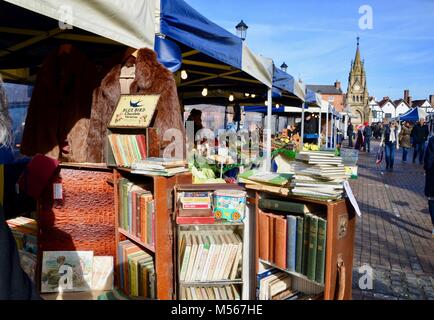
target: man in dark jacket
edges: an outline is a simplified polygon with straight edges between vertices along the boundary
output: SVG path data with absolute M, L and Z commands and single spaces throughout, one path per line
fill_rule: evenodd
M 351 120 L 350 119 L 347 129 L 347 133 L 349 141 L 349 148 L 353 148 L 353 140 L 354 128 L 351 122 Z
M 363 151 L 366 152 L 370 153 L 370 144 L 372 136 L 373 135 L 372 128 L 367 121 L 365 124 L 365 127 L 363 131 L 364 141 L 363 147 Z
M 414 164 L 419 153 L 419 160 L 420 164 L 423 164 L 424 152 L 425 148 L 425 144 L 427 140 L 429 134 L 429 130 L 427 125 L 425 125 L 425 121 L 424 119 L 420 119 L 420 120 L 414 127 L 411 133 L 411 137 L 413 140 L 414 151 L 413 156 L 413 162 Z
M 425 154 L 425 159 L 424 168 L 426 173 L 425 194 L 428 198 L 429 210 L 431 217 L 432 225 L 433 223 L 432 237 L 434 240 L 434 136 L 430 138 Z

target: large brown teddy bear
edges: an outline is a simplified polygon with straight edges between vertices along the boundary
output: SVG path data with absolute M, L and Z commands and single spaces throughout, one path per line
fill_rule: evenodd
M 185 137 L 185 130 L 183 123 L 180 104 L 178 98 L 176 83 L 172 73 L 158 62 L 155 52 L 149 49 L 142 49 L 138 51 L 136 60 L 131 55 L 121 64 L 116 65 L 106 76 L 103 80 L 100 87 L 94 91 L 93 100 L 92 111 L 87 142 L 88 146 L 87 161 L 95 163 L 105 162 L 104 155 L 104 150 L 105 138 L 107 134 L 107 128 L 117 104 L 121 94 L 120 77 L 121 70 L 123 66 L 131 66 L 135 64 L 135 78 L 130 87 L 130 94 L 139 94 L 148 95 L 159 94 L 160 98 L 157 105 L 155 117 L 151 126 L 158 129 L 158 134 L 160 141 L 163 141 L 164 132 L 168 129 L 175 128 L 181 131 Z M 164 148 L 169 142 L 160 144 L 161 150 L 160 150 L 161 155 Z

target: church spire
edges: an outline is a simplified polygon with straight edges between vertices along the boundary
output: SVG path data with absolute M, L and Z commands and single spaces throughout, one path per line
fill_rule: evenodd
M 357 48 L 356 55 L 354 63 L 355 66 L 360 66 L 362 65 L 361 61 L 360 52 L 360 47 L 359 49 L 360 43 L 360 37 L 357 37 Z

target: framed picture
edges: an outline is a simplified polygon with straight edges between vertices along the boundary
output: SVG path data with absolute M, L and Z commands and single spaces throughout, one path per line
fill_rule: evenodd
M 93 257 L 93 251 L 44 251 L 43 255 L 41 281 L 41 293 L 66 292 L 72 292 L 91 291 L 92 285 Z
M 148 128 L 152 120 L 160 97 L 160 95 L 121 95 L 121 96 L 108 128 Z

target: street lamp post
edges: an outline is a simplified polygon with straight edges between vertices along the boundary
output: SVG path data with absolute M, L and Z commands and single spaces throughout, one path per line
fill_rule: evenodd
M 282 67 L 280 67 L 282 71 L 287 72 L 288 67 L 286 63 L 285 62 L 280 66 Z
M 246 24 L 242 19 L 241 22 L 236 26 L 237 36 L 241 38 L 243 42 L 246 39 L 248 26 Z

